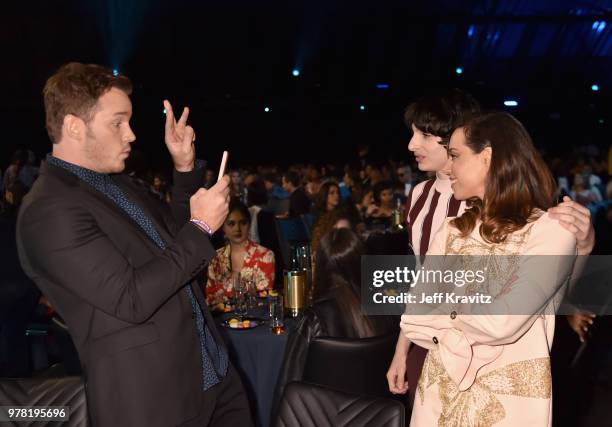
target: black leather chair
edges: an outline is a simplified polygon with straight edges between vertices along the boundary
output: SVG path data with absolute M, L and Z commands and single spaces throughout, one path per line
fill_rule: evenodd
M 325 386 L 345 392 L 382 397 L 395 397 L 389 392 L 386 374 L 394 353 L 397 340 L 397 333 L 392 333 L 383 336 L 360 339 L 334 338 L 315 338 L 309 346 L 302 380 L 306 382 Z
M 85 390 L 81 377 L 63 377 L 61 378 L 38 378 L 16 379 L 0 379 L 0 406 L 66 406 L 70 408 L 69 421 L 60 424 L 66 427 L 88 427 L 88 417 Z
M 316 385 L 300 382 L 292 382 L 287 386 L 280 405 L 280 409 L 275 427 L 406 427 L 405 412 L 403 404 L 391 399 L 366 397 L 334 390 Z

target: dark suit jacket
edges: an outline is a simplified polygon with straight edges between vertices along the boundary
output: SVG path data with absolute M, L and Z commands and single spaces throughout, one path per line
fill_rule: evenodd
M 17 236 L 20 259 L 24 269 L 49 299 L 67 323 L 86 375 L 88 404 L 94 426 L 174 426 L 197 416 L 203 400 L 200 344 L 190 302 L 183 287 L 216 255 L 207 235 L 189 222 L 189 197 L 202 182 L 202 170 L 185 173 L 175 172 L 172 212 L 126 175 L 117 175 L 118 185 L 146 211 L 169 246 L 163 252 L 120 207 L 71 173 L 49 164 L 43 164 L 39 178 L 24 200 L 18 219 Z M 192 287 L 218 344 L 222 343 L 198 286 Z M 210 405 L 214 404 L 214 394 L 207 393 L 211 398 Z

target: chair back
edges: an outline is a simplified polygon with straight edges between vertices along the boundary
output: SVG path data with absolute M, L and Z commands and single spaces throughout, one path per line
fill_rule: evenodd
M 405 427 L 405 408 L 400 402 L 391 399 L 361 396 L 351 393 L 347 393 L 303 382 L 292 382 L 287 387 L 280 404 L 279 414 L 276 423 L 276 427 L 335 427 L 339 426 L 348 427 Z
M 347 392 L 383 397 L 394 397 L 389 391 L 386 376 L 387 371 L 394 354 L 397 337 L 397 333 L 388 334 L 369 338 L 357 339 L 320 337 L 315 339 L 309 344 L 304 373 L 302 379 L 306 382 L 320 385 Z
M 62 377 L 60 378 L 38 378 L 16 379 L 0 379 L 0 406 L 64 406 L 69 407 L 69 421 L 62 422 L 61 426 L 72 427 L 85 427 L 89 425 L 85 389 L 81 377 Z

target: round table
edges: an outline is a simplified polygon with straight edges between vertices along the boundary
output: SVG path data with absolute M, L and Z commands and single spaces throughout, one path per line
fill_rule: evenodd
M 255 309 L 249 312 L 249 316 L 264 319 L 264 324 L 255 328 L 247 330 L 235 330 L 222 325 L 222 321 L 236 316 L 228 313 L 216 317 L 219 329 L 228 347 L 230 359 L 240 374 L 250 401 L 254 404 L 256 426 L 267 427 L 271 425 L 271 414 L 274 391 L 279 373 L 283 360 L 286 343 L 293 321 L 289 318 L 285 318 L 285 332 L 279 336 L 272 333 L 268 323 L 269 316 L 265 310 Z

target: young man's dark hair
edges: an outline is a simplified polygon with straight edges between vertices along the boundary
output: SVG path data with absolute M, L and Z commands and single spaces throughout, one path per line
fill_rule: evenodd
M 441 137 L 443 143 L 447 144 L 453 131 L 480 113 L 480 104 L 468 93 L 458 89 L 453 89 L 441 96 L 437 95 L 428 95 L 421 98 L 407 107 L 404 114 L 404 121 L 409 128 L 413 125 L 422 132 L 436 136 Z

